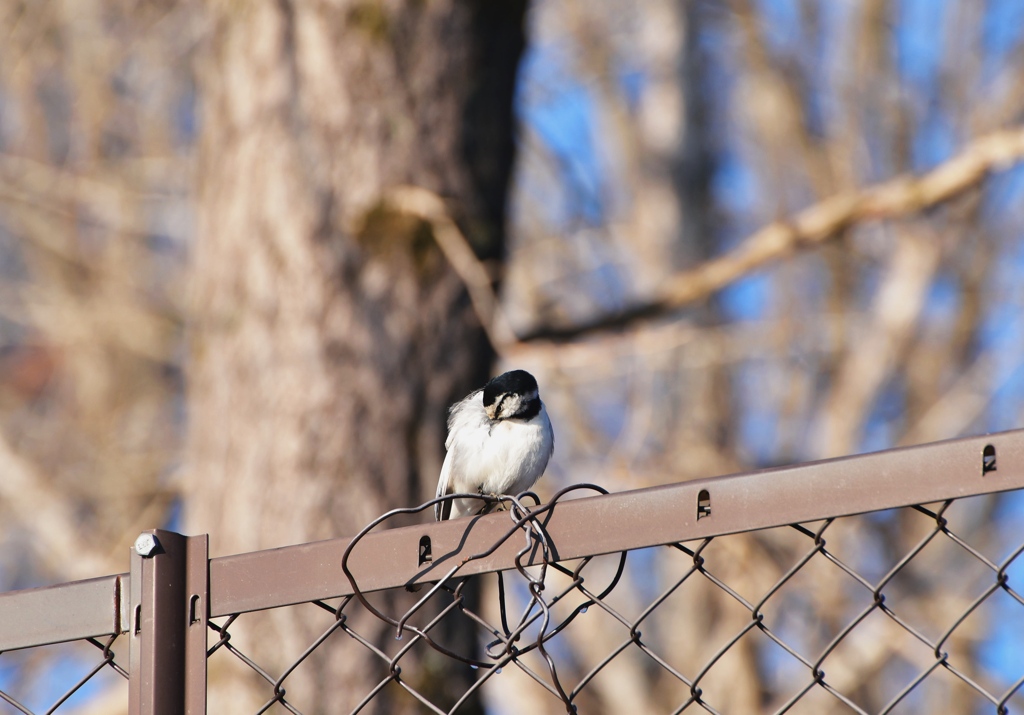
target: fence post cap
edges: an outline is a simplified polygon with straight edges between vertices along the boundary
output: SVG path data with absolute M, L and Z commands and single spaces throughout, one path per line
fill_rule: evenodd
M 134 549 L 140 556 L 147 557 L 152 556 L 159 546 L 159 542 L 154 534 L 146 533 L 142 533 L 136 538 L 134 545 Z

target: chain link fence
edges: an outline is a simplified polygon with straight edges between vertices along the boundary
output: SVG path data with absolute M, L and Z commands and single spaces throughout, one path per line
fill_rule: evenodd
M 113 589 L 113 611 L 95 615 L 114 618 L 113 633 L 85 637 L 95 655 L 90 670 L 70 678 L 71 686 L 34 709 L 17 697 L 25 690 L 28 661 L 11 670 L 3 661 L 46 649 L 19 650 L 58 635 L 20 633 L 7 614 L 45 616 L 86 593 L 75 584 L 0 596 L 0 647 L 20 648 L 0 656 L 0 712 L 67 712 L 100 672 L 129 683 L 129 712 L 215 712 L 220 683 L 245 682 L 250 713 L 381 712 L 779 713 L 1024 712 L 1024 557 L 1024 477 L 1024 433 L 1012 432 L 789 468 L 610 495 L 592 484 L 569 487 L 543 506 L 530 494 L 496 500 L 503 512 L 445 523 L 387 528 L 434 505 L 390 511 L 354 537 L 208 560 L 205 539 L 154 531 L 160 548 L 145 556 L 133 551 L 131 574 L 85 582 L 97 595 Z M 352 684 L 344 703 L 318 701 L 316 682 L 327 675 Z
M 0 654 L 0 713 L 45 713 L 82 711 L 82 706 L 96 698 L 99 693 L 118 691 L 122 700 L 126 699 L 129 675 L 124 666 L 117 662 L 115 647 L 120 635 L 114 634 L 103 638 L 88 638 L 77 641 Z

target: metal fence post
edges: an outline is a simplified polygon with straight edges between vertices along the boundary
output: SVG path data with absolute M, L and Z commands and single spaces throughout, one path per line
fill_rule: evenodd
M 148 530 L 139 536 L 131 552 L 129 660 L 129 715 L 180 715 L 186 711 L 187 694 L 190 714 L 205 713 L 206 675 L 205 657 L 207 540 L 205 536 L 190 539 L 176 533 L 162 530 Z M 186 664 L 187 659 L 195 661 L 201 651 L 200 663 Z M 201 630 L 202 647 L 197 646 Z M 204 701 L 201 708 L 197 704 L 200 697 Z
M 209 576 L 208 535 L 202 535 L 188 538 L 187 547 L 186 582 L 187 609 L 186 614 L 185 673 L 185 710 L 187 715 L 205 715 L 207 695 L 207 641 L 209 609 Z

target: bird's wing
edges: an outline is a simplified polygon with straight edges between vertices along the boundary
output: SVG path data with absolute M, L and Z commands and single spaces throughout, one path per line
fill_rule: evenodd
M 457 435 L 466 433 L 486 421 L 483 405 L 483 393 L 482 389 L 471 393 L 464 399 L 456 403 L 450 408 L 447 423 L 448 432 L 445 444 L 446 449 L 450 452 Z
M 442 497 L 451 492 L 451 476 L 453 460 L 453 452 L 449 450 L 445 458 L 440 474 L 436 491 L 435 498 Z M 450 513 L 451 509 L 451 500 L 444 502 L 439 502 L 434 505 L 434 513 L 436 521 L 441 521 L 446 519 Z
M 445 445 L 447 452 L 438 481 L 436 498 L 455 492 L 458 481 L 456 474 L 465 469 L 465 459 L 467 452 L 471 454 L 481 437 L 486 435 L 490 423 L 483 408 L 483 389 L 472 392 L 465 399 L 452 406 L 448 420 L 448 433 Z M 463 515 L 459 506 L 450 501 L 435 503 L 435 518 L 439 521 Z

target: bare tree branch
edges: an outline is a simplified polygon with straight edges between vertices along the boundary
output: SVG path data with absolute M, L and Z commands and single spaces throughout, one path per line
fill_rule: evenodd
M 902 232 L 874 297 L 869 330 L 856 350 L 848 351 L 838 366 L 838 370 L 814 423 L 815 454 L 824 457 L 856 450 L 861 431 L 868 420 L 869 412 L 879 393 L 903 361 L 901 357 L 910 343 L 927 303 L 928 292 L 940 264 L 941 252 L 936 236 L 922 227 Z
M 821 244 L 850 226 L 867 222 L 912 215 L 940 204 L 977 185 L 991 173 L 1001 171 L 1024 159 L 1024 126 L 996 132 L 974 140 L 958 155 L 922 176 L 902 176 L 865 189 L 844 192 L 802 210 L 789 220 L 775 222 L 760 229 L 727 254 L 674 276 L 652 301 L 572 327 L 542 327 L 520 337 L 520 342 L 545 341 L 567 341 L 597 332 L 622 328 L 637 321 L 662 317 L 686 305 L 704 299 L 753 271 L 802 248 Z
M 443 199 L 429 190 L 413 186 L 398 186 L 388 192 L 384 200 L 403 213 L 416 217 L 430 224 L 434 238 L 445 257 L 467 289 L 474 311 L 495 351 L 501 354 L 502 348 L 514 342 L 514 333 L 501 308 L 500 303 L 492 288 L 492 279 L 485 266 L 477 257 L 468 241 L 451 217 Z

